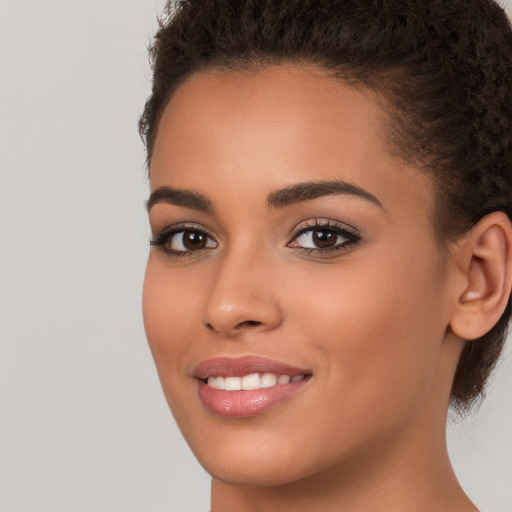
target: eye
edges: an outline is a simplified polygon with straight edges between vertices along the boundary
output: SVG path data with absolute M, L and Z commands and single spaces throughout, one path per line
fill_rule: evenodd
M 175 233 L 175 234 L 170 237 L 167 244 L 171 250 L 180 252 L 185 251 L 191 251 L 203 249 L 207 247 L 214 247 L 215 245 L 211 239 L 205 233 L 198 231 L 192 231 L 188 230 Z
M 171 226 L 150 239 L 150 245 L 159 247 L 171 256 L 181 256 L 208 249 L 216 248 L 218 244 L 205 230 L 192 226 Z
M 315 220 L 312 224 L 301 227 L 290 243 L 288 243 L 288 247 L 307 250 L 310 253 L 324 253 L 341 249 L 345 249 L 354 244 L 360 241 L 360 237 L 355 233 L 355 229 L 350 226 L 343 227 L 332 221 L 321 221 Z

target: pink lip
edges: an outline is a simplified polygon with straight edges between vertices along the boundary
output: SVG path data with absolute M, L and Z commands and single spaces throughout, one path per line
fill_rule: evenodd
M 226 357 L 213 358 L 200 363 L 194 372 L 198 382 L 199 395 L 202 402 L 210 411 L 219 416 L 229 418 L 246 418 L 260 414 L 290 398 L 299 392 L 310 379 L 311 371 L 292 366 L 282 362 L 260 357 L 253 357 L 249 356 L 235 359 Z M 273 373 L 277 375 L 306 375 L 306 379 L 286 384 L 277 384 L 272 387 L 246 391 L 231 391 L 219 390 L 209 386 L 205 382 L 208 376 L 243 376 L 254 373 Z

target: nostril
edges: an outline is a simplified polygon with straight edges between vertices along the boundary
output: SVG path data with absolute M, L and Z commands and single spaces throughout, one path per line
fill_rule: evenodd
M 239 329 L 240 328 L 257 326 L 261 325 L 261 322 L 257 321 L 247 320 L 249 321 L 244 321 L 237 324 L 235 328 Z
M 227 335 L 231 332 L 231 334 L 242 331 L 245 329 L 249 329 L 264 325 L 264 323 L 259 321 L 252 320 L 248 320 L 237 323 L 233 326 L 232 326 L 225 330 L 219 329 L 221 328 L 216 327 L 214 323 L 207 322 L 203 325 L 209 330 Z

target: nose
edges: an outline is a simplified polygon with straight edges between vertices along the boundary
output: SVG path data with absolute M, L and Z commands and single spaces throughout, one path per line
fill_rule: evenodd
M 282 314 L 278 303 L 275 284 L 268 269 L 263 262 L 257 262 L 246 259 L 231 257 L 222 263 L 216 274 L 208 294 L 203 313 L 203 324 L 209 329 L 223 336 L 232 337 L 249 332 L 261 332 L 273 330 L 282 323 Z

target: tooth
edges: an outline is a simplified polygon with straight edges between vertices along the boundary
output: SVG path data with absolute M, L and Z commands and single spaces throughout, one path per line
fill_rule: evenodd
M 303 380 L 305 376 L 303 375 L 296 375 L 292 377 L 291 378 L 291 382 L 295 382 Z
M 230 390 L 228 391 L 235 390 L 241 390 L 241 382 L 243 380 L 239 377 L 226 377 L 224 380 L 224 386 L 225 390 Z
M 244 376 L 241 381 L 241 386 L 242 390 L 252 390 L 259 389 L 261 380 L 259 374 L 255 373 L 257 374 L 252 374 Z
M 276 385 L 277 381 L 276 375 L 271 373 L 266 373 L 261 376 L 261 386 L 262 388 L 271 387 Z
M 219 376 L 215 378 L 215 384 L 214 386 L 216 389 L 223 390 L 225 389 L 225 378 L 221 376 Z
M 278 384 L 288 384 L 290 381 L 290 376 L 286 375 L 280 375 L 277 381 Z
M 209 376 L 207 382 L 210 387 L 216 388 L 216 377 L 213 377 Z

